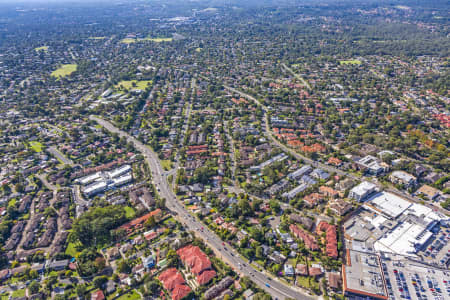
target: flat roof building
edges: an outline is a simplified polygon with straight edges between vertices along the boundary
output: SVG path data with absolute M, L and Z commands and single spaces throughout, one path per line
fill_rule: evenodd
M 107 188 L 108 184 L 104 181 L 100 181 L 85 188 L 83 192 L 89 197 L 105 191 Z
M 376 191 L 376 185 L 372 183 L 365 181 L 363 181 L 358 185 L 352 188 L 349 193 L 349 197 L 361 202 L 368 197 L 368 196 Z
M 397 218 L 399 216 L 407 209 L 412 205 L 412 203 L 394 194 L 387 192 L 383 191 L 372 196 L 368 198 L 364 206 L 368 209 L 378 213 L 382 214 L 388 218 L 393 219 Z
M 131 171 L 131 166 L 129 165 L 125 165 L 121 167 L 113 170 L 109 172 L 108 173 L 109 177 L 113 179 Z
M 381 263 L 378 255 L 351 250 L 347 250 L 347 259 L 346 264 L 343 264 L 342 269 L 343 287 L 345 295 L 350 297 L 353 296 L 357 296 L 365 298 L 381 299 L 383 300 L 388 299 L 386 285 L 382 270 L 381 269 Z

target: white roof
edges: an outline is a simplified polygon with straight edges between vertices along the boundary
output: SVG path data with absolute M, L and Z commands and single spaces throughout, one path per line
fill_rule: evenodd
M 88 176 L 78 179 L 78 180 L 81 184 L 85 185 L 96 180 L 101 178 L 101 176 L 99 172 L 92 174 Z
M 132 180 L 132 175 L 130 174 L 117 178 L 113 179 L 114 184 L 115 186 L 119 186 L 124 184 Z
M 108 184 L 104 181 L 100 181 L 96 183 L 87 187 L 88 188 L 84 189 L 84 193 L 89 194 L 93 192 L 101 190 L 106 189 L 107 185 Z
M 386 218 L 380 214 L 378 214 L 375 218 L 371 220 L 371 224 L 376 227 L 379 228 L 380 226 L 381 225 L 388 219 Z
M 396 218 L 412 205 L 412 203 L 394 194 L 387 192 L 381 192 L 376 194 L 369 198 L 365 205 L 368 209 L 373 210 L 371 206 L 375 207 L 379 213 L 382 213 L 387 216 L 392 218 Z
M 113 170 L 109 172 L 109 176 L 112 178 L 119 176 L 131 170 L 131 166 L 129 165 L 125 165 L 121 167 Z
M 423 205 L 417 203 L 413 203 L 408 209 L 408 213 L 410 213 L 422 219 L 428 224 L 435 220 L 440 220 L 444 217 L 441 216 L 430 208 Z
M 395 171 L 393 172 L 392 172 L 391 176 L 395 177 L 405 182 L 413 181 L 417 179 L 412 175 L 403 171 Z
M 424 229 L 423 227 L 407 222 L 400 225 L 394 229 L 391 233 L 375 242 L 374 248 L 379 251 L 378 247 L 386 249 L 389 249 L 388 253 L 389 252 L 405 255 L 410 255 L 415 253 L 414 245 L 416 236 L 420 234 Z
M 367 181 L 363 181 L 363 182 L 356 186 L 351 189 L 351 192 L 358 195 L 364 195 L 368 192 L 371 191 L 376 188 L 376 185 Z
M 308 186 L 305 184 L 301 184 L 290 191 L 281 195 L 284 197 L 293 197 L 297 195 L 299 193 L 305 190 Z

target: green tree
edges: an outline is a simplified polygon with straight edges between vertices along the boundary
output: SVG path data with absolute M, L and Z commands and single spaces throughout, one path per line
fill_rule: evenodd
M 121 260 L 118 265 L 118 270 L 120 273 L 124 273 L 129 274 L 131 271 L 131 267 L 127 261 L 123 260 Z
M 29 292 L 32 296 L 33 295 L 39 292 L 39 291 L 41 287 L 39 283 L 40 282 L 34 281 L 32 281 L 28 287 Z
M 95 277 L 93 281 L 94 286 L 99 289 L 103 289 L 104 285 L 106 284 L 108 280 L 106 276 L 97 276 L 99 277 Z
M 75 289 L 77 296 L 82 299 L 85 299 L 86 287 L 86 286 L 82 284 L 78 284 Z

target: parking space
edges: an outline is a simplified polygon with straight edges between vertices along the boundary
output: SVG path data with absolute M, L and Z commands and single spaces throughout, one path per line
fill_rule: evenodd
M 444 265 L 448 266 L 447 264 L 450 258 L 450 229 L 440 228 L 439 231 L 434 234 L 431 241 L 428 244 L 423 251 L 418 252 L 418 255 L 422 256 L 426 262 L 434 262 L 440 265 L 444 266 Z
M 427 299 L 434 300 L 439 300 L 450 299 L 450 271 L 442 270 L 430 267 L 410 261 L 403 261 L 382 260 L 382 268 L 386 282 L 387 291 L 390 299 L 412 299 L 423 300 Z

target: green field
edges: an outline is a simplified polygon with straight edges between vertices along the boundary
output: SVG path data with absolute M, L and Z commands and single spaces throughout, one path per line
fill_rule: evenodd
M 342 60 L 344 61 L 340 61 L 341 66 L 342 65 L 347 65 L 349 64 L 354 65 L 360 65 L 361 63 L 361 61 L 359 60 Z
M 40 46 L 42 47 L 38 47 L 34 49 L 34 50 L 38 52 L 41 51 L 47 51 L 49 47 L 47 46 Z
M 14 291 L 11 293 L 11 297 L 16 298 L 20 298 L 25 296 L 25 289 L 22 289 Z
M 51 76 L 56 77 L 63 77 L 67 76 L 71 74 L 77 70 L 77 65 L 75 64 L 63 64 L 65 65 L 61 65 L 60 68 L 59 68 L 51 73 Z
M 172 168 L 172 164 L 170 160 L 162 160 L 161 163 L 162 167 L 163 165 L 164 170 L 168 171 L 169 170 Z
M 148 38 L 141 39 L 139 40 L 146 41 L 150 41 L 158 43 L 165 42 L 169 42 L 173 41 L 173 38 L 154 38 L 146 37 Z
M 29 144 L 32 149 L 36 152 L 42 152 L 43 145 L 39 142 L 35 141 L 30 141 Z
M 65 253 L 68 255 L 73 256 L 71 257 L 76 257 L 78 253 L 78 252 L 75 247 L 76 246 L 75 243 L 69 243 L 67 246 Z
M 115 88 L 119 90 L 126 89 L 128 90 L 133 89 L 139 89 L 144 90 L 153 82 L 151 81 L 140 81 L 132 80 L 130 81 L 122 81 L 115 85 Z M 135 83 L 135 86 L 133 86 L 133 83 Z
M 131 207 L 129 206 L 125 206 L 124 208 L 126 213 L 126 217 L 129 219 L 131 219 L 135 217 L 135 210 Z
M 135 290 L 131 290 L 133 291 L 127 293 L 123 295 L 116 299 L 119 300 L 134 300 L 141 299 L 141 297 Z
M 124 38 L 126 39 L 122 39 L 120 42 L 125 44 L 129 44 L 137 42 L 136 41 L 136 39 L 128 38 Z
M 170 38 L 153 38 L 148 37 L 144 38 L 138 39 L 129 38 L 125 38 L 120 41 L 120 42 L 125 44 L 129 44 L 137 42 L 148 41 L 159 43 L 164 42 L 169 42 L 173 41 L 173 38 L 169 37 Z

